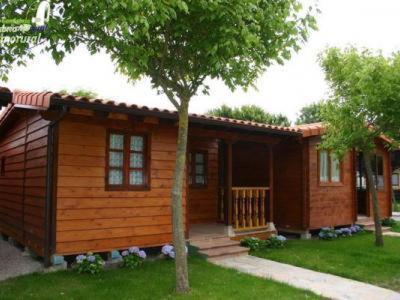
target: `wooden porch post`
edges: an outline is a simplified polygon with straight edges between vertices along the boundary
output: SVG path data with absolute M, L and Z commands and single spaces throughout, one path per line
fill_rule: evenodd
M 273 152 L 273 148 L 272 144 L 269 148 L 269 222 L 273 223 L 273 209 L 274 209 L 273 205 L 273 201 L 274 197 L 273 198 L 274 192 L 273 186 L 274 184 L 274 175 L 273 168 L 274 170 Z
M 226 193 L 227 197 L 227 225 L 232 225 L 232 145 L 232 141 L 226 141 L 227 147 L 227 157 L 226 161 L 227 165 L 227 172 L 226 177 L 227 189 Z

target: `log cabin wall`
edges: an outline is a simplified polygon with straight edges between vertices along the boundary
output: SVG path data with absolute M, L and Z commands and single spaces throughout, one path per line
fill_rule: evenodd
M 191 136 L 189 139 L 188 152 L 201 151 L 206 154 L 207 159 L 206 168 L 207 184 L 203 187 L 196 187 L 189 185 L 188 192 L 189 224 L 206 223 L 215 223 L 217 220 L 219 193 L 218 181 L 219 175 L 219 164 L 218 160 L 219 154 L 219 140 L 216 138 L 212 138 Z
M 171 211 L 171 193 L 173 173 L 175 161 L 177 134 L 177 126 L 158 123 L 156 119 L 149 123 L 129 120 L 127 115 L 117 114 L 110 114 L 107 118 L 99 120 L 92 116 L 93 112 L 80 110 L 71 110 L 73 114 L 89 115 L 88 117 L 68 116 L 60 123 L 59 136 L 57 197 L 56 254 L 74 254 L 89 251 L 108 251 L 114 249 L 121 249 L 133 246 L 143 247 L 160 245 L 171 242 L 172 238 Z M 109 128 L 124 130 L 131 130 L 149 133 L 151 146 L 150 163 L 150 189 L 143 191 L 106 191 L 105 185 L 106 171 L 105 165 L 106 149 L 106 133 Z M 186 196 L 184 192 L 184 211 Z
M 274 147 L 274 220 L 276 227 L 282 230 L 301 230 L 303 226 L 303 200 L 303 183 L 302 179 L 304 175 L 303 170 L 303 159 L 302 155 L 303 147 L 298 141 L 291 140 L 280 143 Z
M 317 145 L 321 142 L 319 137 L 309 138 L 309 189 L 310 221 L 310 229 L 318 229 L 327 226 L 336 226 L 352 224 L 356 221 L 356 215 L 355 211 L 356 207 L 354 173 L 354 164 L 352 155 L 349 153 L 345 156 L 342 162 L 342 168 L 341 172 L 342 180 L 341 184 L 335 185 L 322 185 L 319 181 L 319 171 L 318 154 Z
M 11 237 L 23 245 L 28 247 L 35 253 L 40 256 L 44 256 L 45 216 L 46 177 L 47 155 L 47 144 L 48 126 L 49 122 L 41 118 L 39 114 L 35 112 L 13 112 L 11 116 L 12 120 L 2 132 L 0 139 L 0 158 L 5 165 L 0 176 L 0 232 Z

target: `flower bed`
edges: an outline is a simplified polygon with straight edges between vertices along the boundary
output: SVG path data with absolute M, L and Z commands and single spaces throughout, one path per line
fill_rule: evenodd
M 332 227 L 327 227 L 321 228 L 320 233 L 319 231 L 318 237 L 323 240 L 331 240 L 335 239 L 339 237 L 348 237 L 353 235 L 364 231 L 363 228 L 357 225 L 352 225 L 354 226 L 337 229 L 336 230 Z
M 240 241 L 241 245 L 249 248 L 253 251 L 265 248 L 282 248 L 284 247 L 286 242 L 286 238 L 284 236 L 280 235 L 273 235 L 268 238 L 268 239 L 264 240 L 258 239 L 260 238 L 251 237 L 245 238 Z
M 123 263 L 122 266 L 126 268 L 133 269 L 134 269 L 140 266 L 143 262 L 146 259 L 147 255 L 145 251 L 141 250 L 137 247 L 131 247 L 127 250 L 121 251 L 121 255 L 123 259 Z
M 100 255 L 89 252 L 85 255 L 78 255 L 76 258 L 76 264 L 77 262 L 76 269 L 78 273 L 81 273 L 97 274 L 99 273 L 103 270 L 105 262 L 104 261 L 101 257 Z

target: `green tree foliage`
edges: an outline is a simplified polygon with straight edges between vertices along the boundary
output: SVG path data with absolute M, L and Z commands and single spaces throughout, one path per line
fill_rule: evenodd
M 90 90 L 84 89 L 78 89 L 73 92 L 69 92 L 65 89 L 58 91 L 59 94 L 67 95 L 70 94 L 74 96 L 80 97 L 93 98 L 97 98 L 98 96 L 99 95 L 95 92 Z
M 400 53 L 387 58 L 380 54 L 375 54 L 367 50 L 359 51 L 354 48 L 342 50 L 333 48 L 328 50 L 321 56 L 321 64 L 324 70 L 331 89 L 331 97 L 323 111 L 323 118 L 327 125 L 327 130 L 323 140 L 322 147 L 334 150 L 340 158 L 348 151 L 354 148 L 363 153 L 365 167 L 368 182 L 374 182 L 371 165 L 371 157 L 375 149 L 375 142 L 382 134 L 393 139 L 395 145 L 399 135 L 400 123 Z M 383 242 L 378 201 L 375 184 L 369 184 L 369 190 L 372 199 L 376 232 L 376 246 L 383 246 Z
M 290 126 L 290 122 L 287 117 L 281 114 L 271 114 L 267 112 L 262 108 L 258 106 L 254 105 L 245 105 L 236 108 L 232 108 L 224 104 L 219 107 L 211 110 L 206 113 L 210 115 L 229 118 L 256 122 L 274 125 L 283 126 Z
M 296 120 L 296 124 L 298 125 L 303 124 L 308 124 L 313 123 L 322 122 L 322 111 L 324 103 L 321 100 L 320 102 L 312 103 L 308 105 L 303 107 L 300 111 L 300 113 Z
M 116 65 L 116 69 L 132 81 L 145 77 L 150 78 L 153 88 L 165 94 L 179 112 L 178 140 L 172 193 L 173 229 L 173 236 L 176 253 L 176 283 L 178 292 L 185 292 L 189 290 L 183 221 L 182 193 L 185 165 L 188 127 L 188 109 L 191 98 L 200 92 L 207 93 L 209 88 L 205 83 L 205 78 L 220 79 L 232 90 L 238 87 L 248 88 L 269 65 L 289 59 L 293 51 L 299 50 L 301 44 L 307 40 L 310 30 L 316 27 L 313 8 L 303 9 L 299 0 L 174 0 L 164 1 L 142 0 L 116 0 L 100 1 L 96 0 L 70 1 L 54 0 L 51 5 L 59 11 L 49 21 L 47 30 L 42 33 L 44 51 L 51 53 L 57 64 L 80 44 L 84 44 L 92 54 L 105 51 Z M 4 78 L 15 63 L 24 63 L 35 54 L 32 50 L 35 45 L 26 42 L 1 45 L 0 75 Z M 0 3 L 0 18 L 20 18 L 26 16 L 30 7 L 38 1 L 35 0 L 15 0 Z

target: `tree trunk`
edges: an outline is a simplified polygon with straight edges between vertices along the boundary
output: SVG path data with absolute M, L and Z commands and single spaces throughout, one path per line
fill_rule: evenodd
M 173 241 L 175 252 L 176 282 L 176 293 L 187 293 L 189 290 L 188 269 L 187 264 L 187 258 L 185 246 L 185 238 L 183 218 L 182 191 L 185 172 L 188 129 L 188 112 L 189 100 L 182 99 L 179 111 L 179 123 L 177 147 L 173 186 L 172 193 L 172 207 L 173 229 Z
M 379 205 L 378 200 L 376 187 L 373 178 L 371 163 L 371 156 L 369 152 L 365 151 L 364 153 L 363 151 L 364 162 L 366 173 L 369 192 L 372 198 L 373 207 L 373 211 L 375 227 L 375 245 L 381 248 L 384 244 L 383 239 L 381 222 Z

